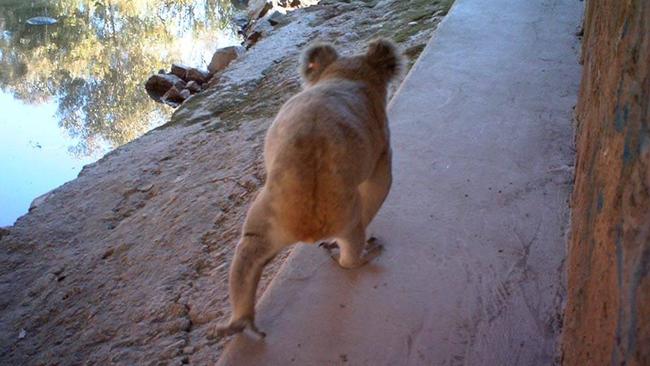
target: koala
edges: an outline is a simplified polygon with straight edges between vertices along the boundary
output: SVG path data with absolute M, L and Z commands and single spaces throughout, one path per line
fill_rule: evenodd
M 284 104 L 267 132 L 264 149 L 264 162 L 268 178 L 249 209 L 229 272 L 229 293 L 232 310 L 232 316 L 228 324 L 217 327 L 217 336 L 231 335 L 248 329 L 263 338 L 265 334 L 257 329 L 255 322 L 254 302 L 258 283 L 264 267 L 282 249 L 297 242 L 316 243 L 334 239 L 340 253 L 331 255 L 342 268 L 355 268 L 363 265 L 378 255 L 382 247 L 374 241 L 366 241 L 366 229 L 384 202 L 392 183 L 390 135 L 386 111 L 388 85 L 400 71 L 402 61 L 395 45 L 387 39 L 377 39 L 370 42 L 366 54 L 342 58 L 331 44 L 315 44 L 302 53 L 299 69 L 303 80 L 303 90 Z M 329 250 L 333 245 L 324 245 Z

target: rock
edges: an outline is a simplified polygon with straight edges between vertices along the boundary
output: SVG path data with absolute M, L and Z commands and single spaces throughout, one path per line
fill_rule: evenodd
M 234 5 L 236 9 L 244 9 L 249 6 L 249 1 L 247 0 L 231 0 L 232 5 Z
M 30 205 L 29 210 L 30 212 L 34 209 L 42 204 L 52 195 L 53 195 L 53 191 L 50 191 L 34 199 Z
M 114 253 L 114 249 L 113 248 L 109 248 L 109 249 L 105 251 L 101 257 L 101 259 L 106 259 L 110 257 Z
M 209 65 L 208 66 L 208 71 L 213 74 L 226 68 L 230 63 L 241 55 L 246 50 L 240 46 L 232 46 L 219 49 L 215 52 Z
M 249 18 L 244 14 L 236 14 L 233 18 L 233 23 L 241 30 L 243 30 L 248 26 L 249 22 Z
M 185 347 L 186 343 L 187 342 L 183 339 L 180 340 L 166 347 L 161 353 L 161 358 L 166 359 L 174 358 L 182 353 L 182 349 Z
M 177 76 L 173 74 L 155 74 L 150 77 L 145 84 L 145 88 L 147 92 L 153 99 L 157 101 L 161 101 L 167 92 L 173 87 L 175 87 L 177 92 L 181 89 L 185 88 L 186 84 L 182 79 Z
M 267 12 L 273 8 L 273 4 L 269 1 L 263 0 L 252 0 L 249 5 L 250 10 L 248 14 L 250 19 L 256 20 L 265 16 Z
M 190 97 L 191 93 L 188 89 L 184 89 L 180 91 L 180 95 L 183 99 L 184 100 Z
M 187 90 L 194 94 L 199 92 L 202 90 L 200 84 L 193 80 L 192 80 L 188 82 L 186 86 Z
M 257 43 L 260 39 L 269 35 L 274 29 L 272 21 L 257 21 L 251 25 L 247 32 L 246 41 L 245 45 L 247 49 Z M 275 18 L 279 21 L 279 17 L 283 15 L 281 14 Z M 285 22 L 288 23 L 288 17 Z
M 246 47 L 249 48 L 251 47 L 259 41 L 262 37 L 262 32 L 256 31 L 254 31 L 247 37 L 246 42 Z
M 160 101 L 173 107 L 178 107 L 186 98 L 181 95 L 181 92 L 174 86 L 171 87 L 171 88 L 167 90 L 164 95 L 160 98 Z
M 64 271 L 65 269 L 65 265 L 63 264 L 61 264 L 56 266 L 49 272 L 51 273 L 56 276 L 57 276 L 61 275 Z
M 272 4 L 275 8 L 294 9 L 304 7 L 308 7 L 317 4 L 319 0 L 272 0 Z
M 141 192 L 146 192 L 153 188 L 153 184 L 149 183 L 147 184 L 143 184 L 136 187 L 137 190 Z
M 209 77 L 209 73 L 205 71 L 199 70 L 195 68 L 189 68 L 187 71 L 185 79 L 187 81 L 194 81 L 198 83 L 198 84 L 202 84 L 208 81 Z
M 218 75 L 216 75 L 211 78 L 210 79 L 206 84 L 207 84 L 207 87 L 213 87 L 217 85 L 218 85 L 221 80 L 220 76 Z
M 285 14 L 283 14 L 277 11 L 275 11 L 267 18 L 268 22 L 273 26 L 282 26 L 288 24 L 290 21 L 289 17 Z
M 191 68 L 186 66 L 177 64 L 172 64 L 171 69 L 171 74 L 175 75 L 182 79 L 186 80 L 187 71 Z
M 289 3 L 293 3 L 293 1 L 289 0 L 273 0 L 272 2 L 274 6 L 285 8 L 289 6 Z M 300 1 L 296 1 L 298 2 L 299 5 L 300 3 Z
M 7 228 L 4 228 L 0 227 L 0 240 L 5 236 L 7 236 L 10 232 L 11 231 Z

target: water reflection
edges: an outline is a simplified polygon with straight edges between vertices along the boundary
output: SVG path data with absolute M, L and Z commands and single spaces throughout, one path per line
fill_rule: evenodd
M 0 98 L 0 109 L 9 111 L 18 109 L 7 107 L 6 103 L 27 104 L 22 110 L 32 108 L 34 118 L 44 118 L 63 129 L 68 136 L 64 139 L 70 153 L 79 161 L 93 160 L 107 151 L 133 139 L 165 120 L 170 111 L 167 107 L 150 101 L 142 86 L 148 76 L 159 69 L 168 69 L 171 62 L 179 62 L 194 66 L 205 66 L 215 48 L 237 43 L 236 34 L 230 22 L 233 9 L 228 0 L 60 0 L 56 1 L 34 0 L 0 0 L 0 88 L 5 95 L 11 95 L 14 99 Z M 10 154 L 14 160 L 26 154 L 40 142 L 30 138 L 34 144 L 9 148 L 5 142 L 0 147 L 0 164 L 6 167 Z M 17 198 L 6 193 L 16 189 L 3 179 L 0 197 L 0 225 L 9 224 L 4 203 Z M 0 137 L 5 141 L 15 130 L 7 127 L 21 119 L 5 113 L 0 124 Z M 49 16 L 59 21 L 54 25 L 32 26 L 26 24 L 26 20 L 38 16 Z M 54 115 L 35 111 L 54 106 Z M 33 192 L 24 207 L 37 195 L 45 192 Z M 64 182 L 56 181 L 49 185 L 48 190 Z

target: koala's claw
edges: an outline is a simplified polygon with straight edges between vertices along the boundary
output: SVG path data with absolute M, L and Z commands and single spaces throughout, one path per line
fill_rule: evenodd
M 362 257 L 365 262 L 366 263 L 372 260 L 381 254 L 384 248 L 379 242 L 377 238 L 371 237 L 367 242 L 364 253 Z
M 338 248 L 338 245 L 336 241 L 334 240 L 330 241 L 323 241 L 318 244 L 318 246 L 327 250 L 331 253 L 331 251 Z
M 381 245 L 376 237 L 370 237 L 366 242 L 364 250 L 359 259 L 358 263 L 352 267 L 343 267 L 346 268 L 354 268 L 362 266 L 366 264 L 374 259 L 380 255 L 383 250 L 383 245 Z M 340 265 L 340 258 L 339 247 L 336 241 L 324 241 L 319 243 L 319 247 L 323 248 L 329 252 L 330 258 Z
M 261 339 L 266 338 L 266 333 L 258 329 L 252 320 L 244 319 L 245 320 L 231 321 L 230 324 L 217 326 L 212 334 L 209 334 L 209 338 L 219 339 L 241 333 L 248 329 L 257 336 Z
M 326 250 L 329 254 L 331 259 L 335 261 L 338 265 L 340 256 L 338 252 L 339 247 L 336 241 L 334 240 L 330 240 L 332 241 L 323 241 L 318 244 L 318 246 Z
M 253 322 L 251 322 L 248 328 L 256 335 L 261 339 L 263 339 L 266 337 L 266 333 L 258 329 Z

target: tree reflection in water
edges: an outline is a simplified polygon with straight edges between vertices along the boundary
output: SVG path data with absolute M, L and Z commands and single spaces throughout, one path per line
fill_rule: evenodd
M 173 62 L 184 62 L 194 66 L 204 66 L 215 48 L 236 42 L 236 37 L 230 21 L 233 9 L 229 0 L 55 0 L 3 0 L 0 5 L 0 88 L 13 94 L 15 98 L 31 104 L 54 100 L 58 103 L 57 117 L 59 125 L 80 143 L 69 148 L 75 154 L 90 155 L 107 147 L 114 148 L 139 136 L 168 117 L 169 109 L 149 99 L 143 88 L 144 82 L 149 75 L 169 66 Z M 29 26 L 25 20 L 36 16 L 48 16 L 59 20 L 55 26 Z

